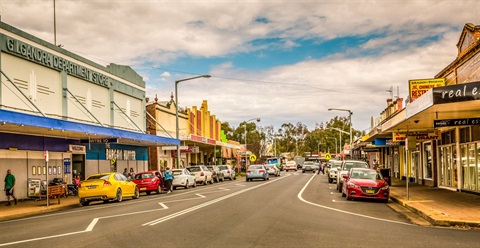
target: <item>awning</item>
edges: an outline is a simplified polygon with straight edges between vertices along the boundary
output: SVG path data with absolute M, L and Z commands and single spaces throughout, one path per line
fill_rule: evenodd
M 0 109 L 0 132 L 13 133 L 29 135 L 63 138 L 83 140 L 88 139 L 118 139 L 118 143 L 122 144 L 142 146 L 180 145 L 180 141 L 176 139 L 146 134 L 130 131 L 88 124 L 69 121 L 46 117 L 4 110 Z
M 382 132 L 391 131 L 389 132 L 402 131 L 411 131 L 434 130 L 434 121 L 473 118 L 480 118 L 480 82 L 470 82 L 472 83 L 459 84 L 441 87 L 433 88 L 428 91 L 418 99 L 406 106 L 407 107 L 403 110 L 406 118 L 387 128 L 382 128 Z

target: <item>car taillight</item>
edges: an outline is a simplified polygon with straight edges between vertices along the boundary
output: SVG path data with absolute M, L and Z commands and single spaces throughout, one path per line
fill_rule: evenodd
M 259 170 L 260 173 L 264 173 L 266 171 L 262 169 L 263 170 Z
M 248 170 L 245 172 L 249 173 L 252 171 Z
M 201 172 L 200 176 L 204 176 L 204 172 Z
M 80 182 L 78 185 L 78 188 L 81 188 L 82 186 Z
M 105 180 L 103 186 L 111 186 L 111 183 L 109 181 Z

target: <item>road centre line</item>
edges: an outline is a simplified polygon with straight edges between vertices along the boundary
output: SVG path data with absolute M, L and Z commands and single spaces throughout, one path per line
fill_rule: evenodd
M 302 201 L 308 204 L 318 207 L 330 210 L 347 214 L 365 218 L 376 220 L 393 223 L 411 226 L 416 226 L 412 224 L 389 220 L 360 214 L 355 213 L 342 210 L 329 207 L 311 202 L 305 200 L 302 196 L 303 193 L 310 183 L 316 176 L 317 175 L 313 175 L 296 196 Z

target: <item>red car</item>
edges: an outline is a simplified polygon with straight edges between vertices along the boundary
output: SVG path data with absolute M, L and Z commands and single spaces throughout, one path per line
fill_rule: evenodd
M 355 199 L 359 198 L 368 199 L 377 199 L 388 203 L 389 195 L 389 186 L 387 182 L 378 171 L 372 169 L 360 168 L 352 168 L 349 173 L 343 176 L 345 182 L 342 189 L 342 196 L 346 196 L 347 200 Z
M 135 175 L 133 181 L 137 186 L 140 191 L 140 192 L 144 192 L 148 195 L 152 192 L 157 192 L 155 193 L 160 194 L 165 188 L 163 180 L 163 177 L 161 173 L 157 171 L 147 171 L 145 172 L 140 172 L 136 174 Z

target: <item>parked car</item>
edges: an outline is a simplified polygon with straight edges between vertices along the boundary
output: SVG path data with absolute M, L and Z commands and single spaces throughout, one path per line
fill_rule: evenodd
M 305 173 L 307 171 L 312 171 L 314 173 L 317 167 L 315 165 L 313 161 L 305 161 L 303 164 L 302 168 L 302 172 Z
M 236 174 L 234 169 L 229 165 L 218 165 L 219 169 L 223 172 L 224 176 L 225 179 L 234 180 L 236 180 Z
M 342 196 L 346 197 L 347 200 L 360 198 L 377 199 L 388 203 L 390 189 L 387 182 L 378 171 L 372 169 L 356 168 L 352 168 L 348 174 L 343 175 L 344 180 L 344 184 L 342 188 Z
M 214 180 L 214 182 L 223 182 L 224 180 L 224 175 L 222 171 L 220 170 L 218 166 L 214 165 L 208 165 L 207 168 L 212 172 L 212 176 Z
M 337 188 L 338 192 L 341 192 L 342 191 L 343 183 L 343 175 L 348 174 L 351 168 L 369 168 L 368 164 L 367 163 L 363 161 L 351 160 L 344 160 L 346 161 L 342 161 L 342 165 L 341 166 L 337 171 Z
M 140 172 L 134 175 L 134 177 L 132 181 L 136 184 L 139 189 L 140 193 L 144 192 L 148 195 L 152 192 L 157 192 L 155 193 L 160 194 L 165 188 L 163 180 L 163 177 L 160 172 L 156 171 L 147 171 L 145 172 Z
M 287 171 L 287 172 L 291 170 L 297 171 L 297 166 L 295 161 L 287 161 L 286 164 L 285 171 Z
M 276 165 L 270 164 L 266 164 L 265 166 L 269 175 L 272 175 L 276 177 L 280 176 L 280 170 Z
M 212 173 L 205 165 L 197 165 L 193 166 L 187 167 L 190 173 L 194 174 L 196 179 L 196 182 L 205 185 L 208 183 L 213 184 L 213 180 Z
M 105 203 L 111 200 L 115 200 L 121 202 L 124 197 L 131 197 L 135 199 L 139 198 L 140 192 L 137 186 L 134 182 L 128 180 L 125 176 L 120 173 L 116 172 L 111 172 L 109 173 L 104 173 L 91 175 L 83 181 L 81 181 L 78 187 L 78 192 L 79 200 L 81 205 L 86 206 L 93 201 L 104 201 Z
M 186 189 L 187 189 L 191 186 L 192 187 L 196 187 L 196 177 L 187 169 L 173 169 L 172 171 L 174 178 L 172 185 L 174 190 L 178 187 L 182 187 Z
M 341 166 L 342 165 L 342 161 L 340 160 L 331 160 L 329 161 L 330 167 L 327 174 L 328 176 L 328 182 L 331 183 L 332 183 L 337 180 L 337 174 L 338 170 Z
M 249 166 L 246 172 L 246 181 L 253 181 L 253 179 L 258 179 L 269 180 L 269 175 L 265 166 L 266 165 L 260 164 L 255 164 Z

